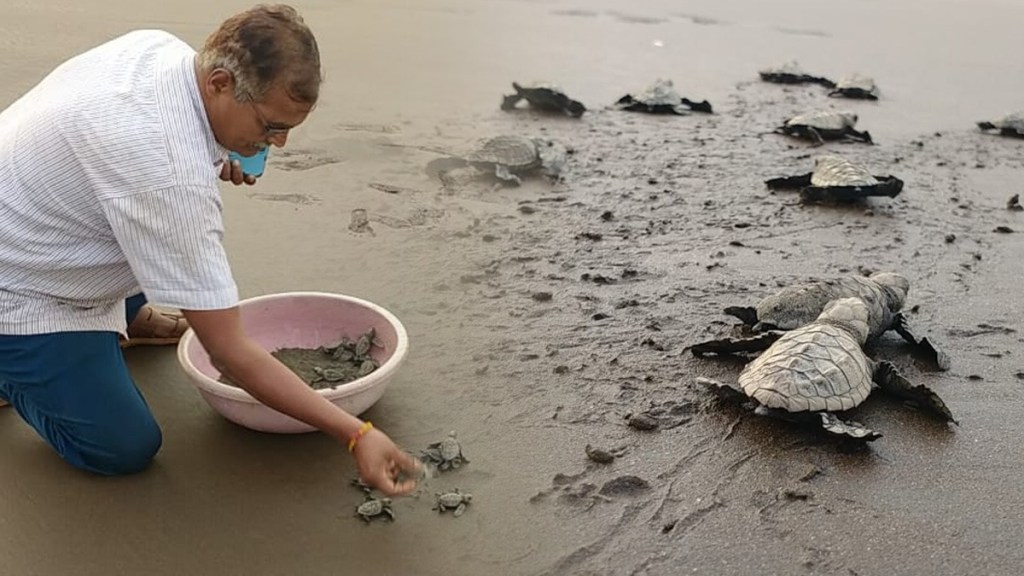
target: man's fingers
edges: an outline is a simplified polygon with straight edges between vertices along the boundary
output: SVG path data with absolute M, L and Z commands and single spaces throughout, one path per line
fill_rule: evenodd
M 404 470 L 408 471 L 419 472 L 422 467 L 422 464 L 420 460 L 405 452 L 398 451 L 397 459 L 397 463 Z

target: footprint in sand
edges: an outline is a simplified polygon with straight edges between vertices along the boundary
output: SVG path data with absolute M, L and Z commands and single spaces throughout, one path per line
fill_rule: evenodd
M 594 11 L 579 9 L 564 9 L 560 10 L 552 10 L 550 14 L 563 16 L 586 17 L 594 17 L 598 15 L 598 13 Z
M 323 153 L 317 152 L 297 150 L 292 151 L 282 150 L 272 156 L 271 165 L 278 169 L 288 171 L 298 171 L 307 170 L 330 164 L 338 163 L 342 161 L 341 157 L 329 156 Z
M 816 30 L 806 29 L 800 29 L 781 27 L 776 27 L 775 29 L 780 32 L 790 35 L 819 37 L 826 38 L 832 36 L 825 32 Z
M 628 14 L 611 11 L 607 13 L 622 22 L 633 24 L 659 24 L 667 22 L 668 20 L 664 18 Z
M 703 25 L 707 26 L 712 25 L 727 25 L 727 22 L 708 17 L 697 15 L 677 13 L 673 16 L 683 19 L 688 20 L 692 23 L 698 25 Z
M 306 205 L 319 204 L 321 199 L 305 194 L 297 194 L 295 193 L 287 194 L 250 193 L 247 197 L 259 200 L 271 202 L 283 202 L 301 205 Z

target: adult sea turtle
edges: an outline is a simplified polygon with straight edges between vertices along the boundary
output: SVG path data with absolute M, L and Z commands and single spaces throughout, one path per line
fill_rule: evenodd
M 927 337 L 918 337 L 911 329 L 902 311 L 911 284 L 905 276 L 889 272 L 877 272 L 867 276 L 852 275 L 828 279 L 823 279 L 786 287 L 776 293 L 763 298 L 755 307 L 730 306 L 724 309 L 725 313 L 738 318 L 758 335 L 747 338 L 726 338 L 707 341 L 691 346 L 691 352 L 696 356 L 761 350 L 767 345 L 780 338 L 783 332 L 795 329 L 814 321 L 830 301 L 841 298 L 856 297 L 862 300 L 868 311 L 868 340 L 872 341 L 888 330 L 894 330 L 922 354 L 933 360 L 939 369 L 948 370 L 950 362 L 948 356 L 934 346 Z
M 675 90 L 672 80 L 659 78 L 637 94 L 628 94 L 619 99 L 615 104 L 622 110 L 641 112 L 656 114 L 671 114 L 684 115 L 691 111 L 708 113 L 712 113 L 712 105 L 706 100 L 695 102 L 683 97 Z
M 835 88 L 835 83 L 827 78 L 811 75 L 802 70 L 795 60 L 778 67 L 763 69 L 758 72 L 761 80 L 772 83 L 787 84 L 795 84 L 812 83 L 821 85 L 828 88 Z
M 1000 135 L 1013 137 L 1024 138 L 1024 111 L 1017 111 L 1005 115 L 994 121 L 985 121 L 977 122 L 977 126 L 982 130 L 989 131 L 994 130 L 998 130 Z
M 877 86 L 872 78 L 861 74 L 853 74 L 840 79 L 828 94 L 830 96 L 837 97 L 844 97 L 856 99 L 878 100 L 878 90 Z
M 800 191 L 801 199 L 806 202 L 850 202 L 870 196 L 881 196 L 894 197 L 902 191 L 904 181 L 894 176 L 872 175 L 867 169 L 836 154 L 825 154 L 815 158 L 813 171 L 802 175 L 774 178 L 764 181 L 768 188 L 772 190 L 796 189 Z
M 437 159 L 428 163 L 426 172 L 443 177 L 444 173 L 456 169 L 468 167 L 493 174 L 504 183 L 519 186 L 522 182 L 522 175 L 538 170 L 550 177 L 558 177 L 567 159 L 568 152 L 565 147 L 552 140 L 515 135 L 499 135 L 483 142 L 479 147 L 462 157 L 455 156 Z
M 948 408 L 938 395 L 924 385 L 914 385 L 901 375 L 893 364 L 886 361 L 875 362 L 866 355 L 862 348 L 870 332 L 869 308 L 861 299 L 853 297 L 830 301 L 815 321 L 787 333 L 767 347 L 766 351 L 742 369 L 736 384 L 728 384 L 702 377 L 697 379 L 698 383 L 720 391 L 722 396 L 753 399 L 756 413 L 796 422 L 814 424 L 833 434 L 864 441 L 879 439 L 882 435 L 856 422 L 845 421 L 835 414 L 859 406 L 877 386 L 887 392 L 917 404 L 945 422 L 956 422 Z
M 513 110 L 520 101 L 524 100 L 533 108 L 547 112 L 563 113 L 571 117 L 580 118 L 586 110 L 584 104 L 571 98 L 559 87 L 553 84 L 543 82 L 539 82 L 523 85 L 513 82 L 514 94 L 504 96 L 501 106 L 501 110 Z
M 817 111 L 791 117 L 785 121 L 783 125 L 776 128 L 774 132 L 798 138 L 813 140 L 819 146 L 827 140 L 845 140 L 873 144 L 870 134 L 866 131 L 858 131 L 854 128 L 858 120 L 858 115 L 850 111 Z

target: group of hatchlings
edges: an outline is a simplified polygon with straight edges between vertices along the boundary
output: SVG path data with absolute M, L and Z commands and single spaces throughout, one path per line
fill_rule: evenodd
M 462 446 L 454 430 L 443 439 L 429 445 L 422 452 L 420 458 L 424 465 L 425 477 L 428 466 L 442 473 L 457 469 L 470 462 L 464 455 Z M 394 514 L 391 498 L 373 496 L 371 488 L 358 479 L 352 483 L 365 492 L 365 500 L 356 507 L 355 515 L 368 523 L 374 518 L 380 517 L 394 520 Z M 454 517 L 461 517 L 472 500 L 472 494 L 463 492 L 457 488 L 435 493 L 435 504 L 433 509 L 441 513 L 451 510 Z
M 467 168 L 492 174 L 505 184 L 518 185 L 523 182 L 521 176 L 538 169 L 553 179 L 559 176 L 570 151 L 553 140 L 515 135 L 501 135 L 485 141 L 475 150 L 465 155 L 437 159 L 428 164 L 428 172 L 444 179 L 444 174 L 453 169 Z M 897 196 L 904 185 L 898 177 L 873 175 L 869 170 L 836 154 L 827 154 L 816 158 L 811 172 L 799 176 L 776 178 L 765 181 L 770 189 L 797 189 L 803 202 L 847 202 L 870 196 Z M 849 110 L 817 110 L 787 118 L 774 132 L 822 144 L 829 139 L 873 144 L 870 132 L 855 130 L 859 115 Z M 835 82 L 827 78 L 806 73 L 795 61 L 778 67 L 758 71 L 762 81 L 781 84 L 818 84 L 828 88 L 827 96 L 872 100 L 878 100 L 879 90 L 873 79 L 862 74 L 851 74 Z M 678 93 L 670 79 L 659 78 L 639 92 L 623 96 L 614 105 L 621 110 L 660 114 L 686 115 L 693 112 L 712 113 L 712 106 L 707 100 L 693 101 Z M 579 118 L 588 110 L 583 103 L 570 97 L 557 85 L 545 82 L 527 84 L 513 83 L 514 94 L 503 96 L 501 110 L 515 110 L 523 100 L 533 109 Z M 1001 135 L 1024 138 L 1024 111 L 1007 114 L 998 120 L 977 122 L 977 126 L 984 131 L 995 130 Z
M 754 336 L 713 340 L 690 346 L 691 352 L 697 356 L 764 351 L 741 371 L 736 383 L 725 383 L 702 377 L 696 379 L 697 384 L 710 388 L 724 398 L 741 400 L 752 406 L 757 414 L 819 426 L 831 434 L 862 441 L 873 441 L 882 435 L 858 423 L 841 419 L 836 413 L 852 409 L 861 404 L 876 387 L 916 405 L 944 422 L 958 423 L 940 397 L 926 386 L 911 384 L 889 361 L 874 361 L 863 348 L 889 330 L 894 330 L 942 371 L 949 368 L 949 358 L 928 339 L 914 335 L 902 311 L 909 289 L 909 279 L 896 273 L 878 272 L 868 276 L 848 276 L 791 286 L 763 299 L 754 307 L 728 307 L 724 312 L 738 318 L 754 332 Z

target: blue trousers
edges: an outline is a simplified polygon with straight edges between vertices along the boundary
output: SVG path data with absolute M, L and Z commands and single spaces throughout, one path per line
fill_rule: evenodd
M 162 433 L 149 408 L 127 371 L 117 332 L 83 331 L 28 335 L 0 335 L 0 399 L 6 399 L 17 411 L 64 460 L 77 468 L 104 475 L 130 474 L 146 469 L 162 444 Z M 147 300 L 140 294 L 126 300 L 126 314 L 129 324 Z

